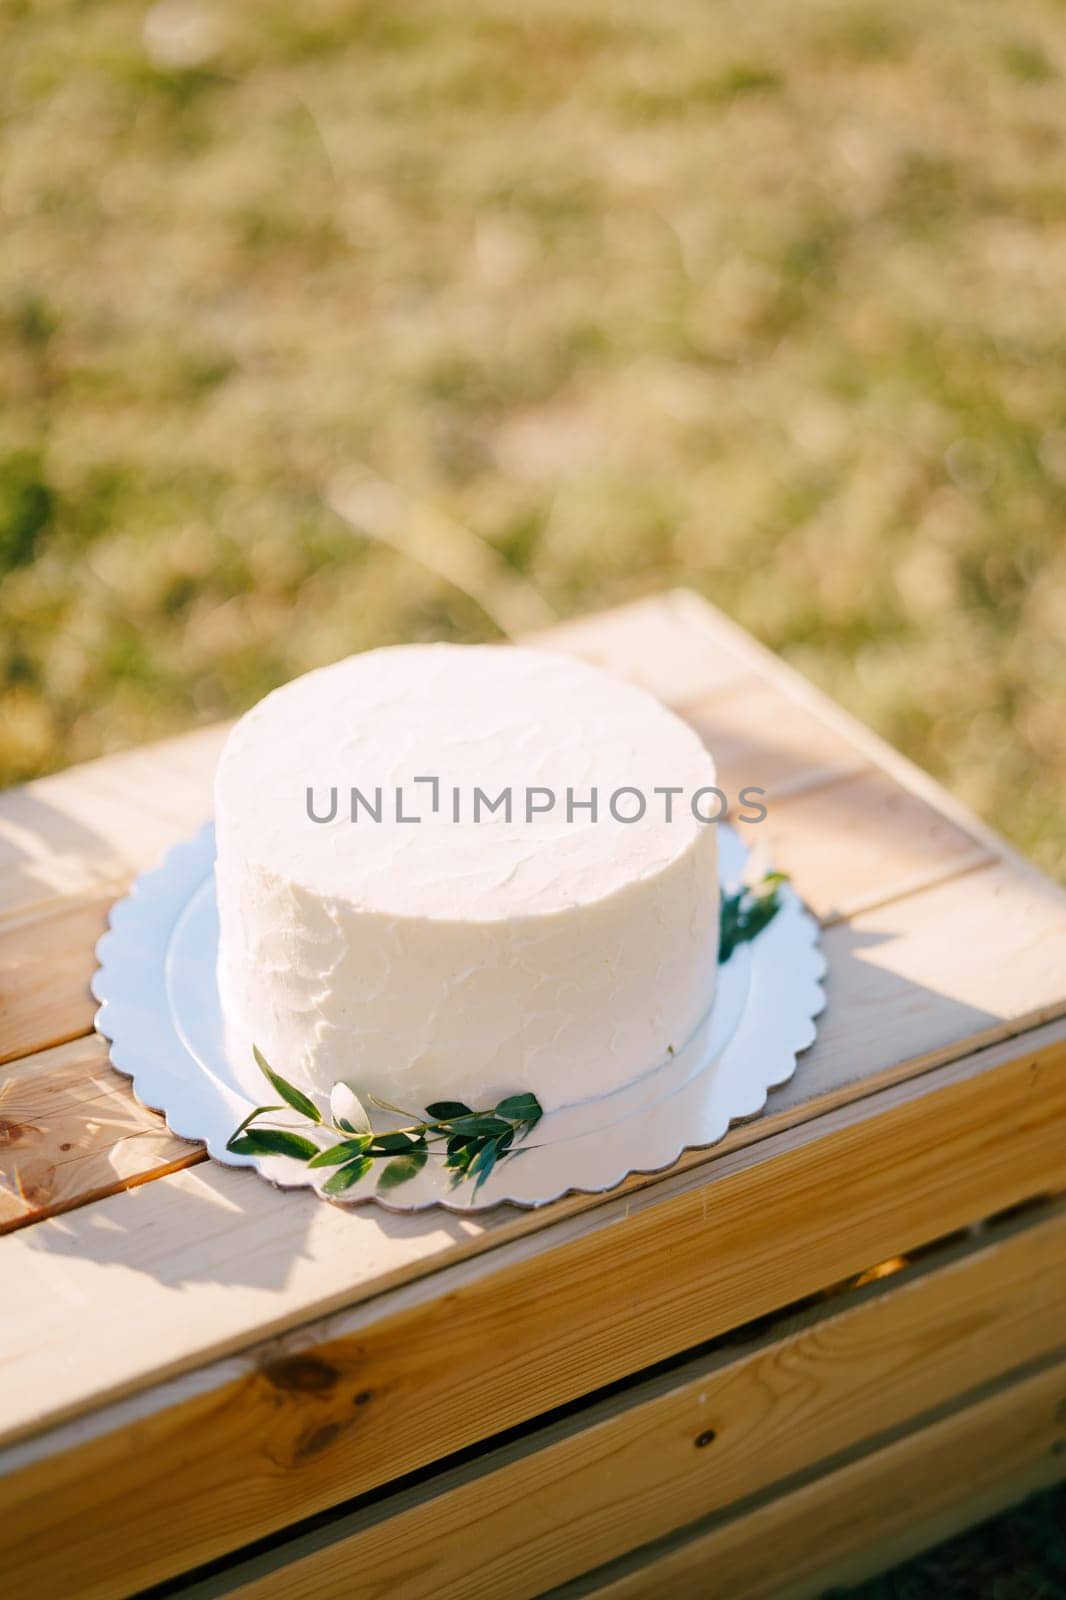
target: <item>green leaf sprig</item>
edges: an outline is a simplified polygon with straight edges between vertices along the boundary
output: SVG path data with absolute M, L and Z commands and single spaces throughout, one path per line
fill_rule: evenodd
M 326 1146 L 288 1127 L 266 1125 L 258 1120 L 285 1109 L 283 1105 L 260 1106 L 251 1111 L 227 1142 L 227 1150 L 237 1154 L 289 1156 L 304 1161 L 308 1169 L 336 1168 L 323 1185 L 323 1192 L 340 1196 L 381 1162 L 376 1188 L 384 1193 L 412 1179 L 423 1169 L 431 1153 L 444 1155 L 444 1166 L 452 1172 L 452 1186 L 472 1178 L 476 1195 L 500 1161 L 513 1154 L 544 1113 L 536 1096 L 530 1093 L 511 1094 L 490 1110 L 477 1111 L 459 1101 L 438 1101 L 426 1107 L 424 1119 L 371 1095 L 366 1096 L 375 1107 L 410 1120 L 405 1127 L 377 1133 L 358 1094 L 344 1082 L 333 1086 L 328 1120 L 309 1097 L 271 1068 L 257 1047 L 253 1047 L 255 1061 L 283 1102 L 313 1125 L 341 1136 Z
M 781 885 L 789 881 L 788 875 L 780 872 L 769 872 L 756 884 L 743 886 L 730 896 L 721 890 L 719 964 L 725 964 L 739 945 L 752 940 L 773 920 L 781 905 L 779 890 Z

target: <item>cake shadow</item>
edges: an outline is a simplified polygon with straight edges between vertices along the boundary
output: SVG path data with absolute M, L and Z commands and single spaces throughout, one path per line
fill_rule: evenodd
M 467 1217 L 434 1207 L 420 1212 L 388 1212 L 374 1202 L 346 1206 L 322 1199 L 310 1188 L 285 1189 L 271 1183 L 251 1168 L 233 1168 L 207 1160 L 43 1221 L 23 1235 L 32 1250 L 119 1270 L 125 1277 L 144 1278 L 175 1292 L 192 1285 L 213 1284 L 280 1294 L 322 1291 L 332 1302 L 362 1299 L 372 1281 L 373 1291 L 411 1275 L 428 1254 L 436 1267 L 442 1257 L 468 1255 L 484 1236 L 527 1214 L 507 1204 Z

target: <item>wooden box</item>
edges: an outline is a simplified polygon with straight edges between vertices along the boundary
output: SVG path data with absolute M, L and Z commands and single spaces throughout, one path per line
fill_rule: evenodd
M 647 684 L 695 724 L 714 749 L 728 793 L 750 783 L 768 790 L 769 817 L 758 833 L 824 923 L 829 1002 L 816 1045 L 761 1116 L 662 1175 L 532 1212 L 503 1207 L 475 1219 L 342 1209 L 209 1162 L 137 1104 L 92 1029 L 93 946 L 128 879 L 206 817 L 221 728 L 101 761 L 0 796 L 0 1206 L 3 1330 L 0 1336 L 0 1587 L 6 1595 L 104 1600 L 148 1590 L 183 1596 L 517 1600 L 534 1596 L 810 1596 L 868 1574 L 1051 1481 L 1066 1463 L 1066 1063 L 1066 902 L 1060 893 L 924 777 L 695 597 L 681 592 L 558 629 L 549 641 Z

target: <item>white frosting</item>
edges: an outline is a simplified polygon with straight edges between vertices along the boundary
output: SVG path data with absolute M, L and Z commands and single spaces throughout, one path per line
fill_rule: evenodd
M 232 1046 L 246 1062 L 252 1039 L 281 1073 L 320 1093 L 340 1079 L 413 1110 L 442 1097 L 486 1106 L 506 1092 L 533 1091 L 546 1109 L 606 1092 L 656 1066 L 683 1043 L 712 1003 L 719 922 L 715 828 L 694 818 L 690 795 L 714 783 L 714 764 L 694 733 L 651 696 L 592 667 L 538 649 L 440 644 L 376 650 L 306 675 L 270 695 L 238 722 L 225 745 L 215 780 L 221 995 Z M 625 786 L 647 797 L 641 821 L 621 822 L 610 813 L 610 797 Z M 475 787 L 493 801 L 510 786 L 512 819 L 500 809 L 472 820 Z M 554 791 L 554 807 L 527 820 L 527 788 Z M 382 811 L 379 823 L 360 805 L 351 821 L 351 786 Z M 598 790 L 598 820 L 577 804 L 567 817 L 567 790 L 579 803 Z M 327 815 L 336 788 L 336 817 L 325 823 L 308 818 L 308 787 L 318 816 Z M 422 815 L 419 823 L 397 820 L 396 788 L 403 790 L 402 815 Z M 634 794 L 615 802 L 623 816 L 639 809 Z M 666 786 L 680 789 L 667 822 Z M 439 778 L 437 813 L 431 787 L 415 779 Z

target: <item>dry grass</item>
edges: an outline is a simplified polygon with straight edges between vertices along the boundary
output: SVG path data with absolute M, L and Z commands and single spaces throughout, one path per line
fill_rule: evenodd
M 0 561 L 3 567 L 1 781 L 10 781 L 242 707 L 283 678 L 354 649 L 403 637 L 491 637 L 486 614 L 444 581 L 342 523 L 325 503 L 336 470 L 365 467 L 396 489 L 392 504 L 424 505 L 487 540 L 563 614 L 681 581 L 695 585 L 942 778 L 1049 869 L 1066 875 L 1062 640 L 1066 634 L 1066 428 L 1061 367 L 1066 273 L 1066 31 L 1053 0 L 735 5 L 625 0 L 300 0 L 162 0 L 158 5 L 9 0 L 3 12 L 0 304 Z

